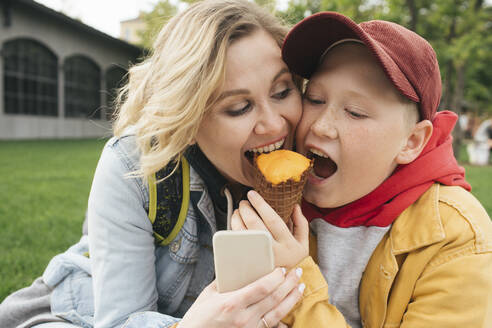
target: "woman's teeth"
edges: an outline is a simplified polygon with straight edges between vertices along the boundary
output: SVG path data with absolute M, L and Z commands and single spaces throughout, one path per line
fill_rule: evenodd
M 248 151 L 255 153 L 267 153 L 281 148 L 283 145 L 285 141 L 285 139 L 283 139 L 277 142 L 263 147 L 255 148 L 254 148 Z

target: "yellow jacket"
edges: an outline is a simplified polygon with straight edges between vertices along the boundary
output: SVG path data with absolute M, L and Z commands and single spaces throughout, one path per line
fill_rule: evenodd
M 435 184 L 395 220 L 392 227 L 383 238 L 374 251 L 363 274 L 359 291 L 359 308 L 363 327 L 369 328 L 392 327 L 410 328 L 427 327 L 458 327 L 462 328 L 483 327 L 492 327 L 492 222 L 480 203 L 469 193 L 460 187 L 451 187 Z M 302 279 L 306 286 L 303 298 L 283 321 L 291 327 L 348 327 L 341 313 L 332 305 L 328 303 L 328 285 L 310 256 L 299 264 L 304 269 Z

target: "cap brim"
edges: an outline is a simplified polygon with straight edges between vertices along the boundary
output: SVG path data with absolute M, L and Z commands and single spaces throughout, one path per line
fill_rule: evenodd
M 402 94 L 415 102 L 419 102 L 419 97 L 415 91 L 411 84 L 392 59 L 386 52 L 381 45 L 368 34 L 357 24 L 346 16 L 336 12 L 321 12 L 308 17 L 295 25 L 287 35 L 282 48 L 282 57 L 292 72 L 305 78 L 309 79 L 315 71 L 320 63 L 321 57 L 330 46 L 336 42 L 345 39 L 356 39 L 362 41 L 374 55 L 376 59 L 381 65 L 384 72 Z

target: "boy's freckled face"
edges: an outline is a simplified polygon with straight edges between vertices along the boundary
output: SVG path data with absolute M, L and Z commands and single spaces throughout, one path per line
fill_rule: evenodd
M 304 195 L 306 200 L 322 208 L 333 208 L 345 205 L 366 195 L 380 185 L 393 171 L 397 165 L 397 156 L 406 144 L 410 129 L 404 112 L 408 109 L 369 51 L 362 44 L 347 43 L 337 46 L 331 50 L 309 82 L 303 103 L 303 115 L 297 131 L 297 140 L 298 150 L 304 154 L 311 154 L 315 157 L 314 173 L 309 176 Z

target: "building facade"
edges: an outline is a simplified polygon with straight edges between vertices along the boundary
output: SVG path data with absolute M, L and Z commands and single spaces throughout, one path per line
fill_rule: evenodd
M 143 13 L 139 13 L 141 14 L 136 18 L 125 20 L 120 22 L 120 37 L 121 39 L 133 44 L 140 44 L 142 41 L 142 36 L 140 33 L 145 30 L 146 26 L 145 20 L 143 18 Z
M 142 49 L 118 39 L 114 38 L 31 0 L 1 0 L 0 5 L 0 139 L 77 138 L 108 136 L 111 132 L 112 102 L 115 96 L 115 89 L 124 82 L 129 64 L 137 62 L 142 53 Z

